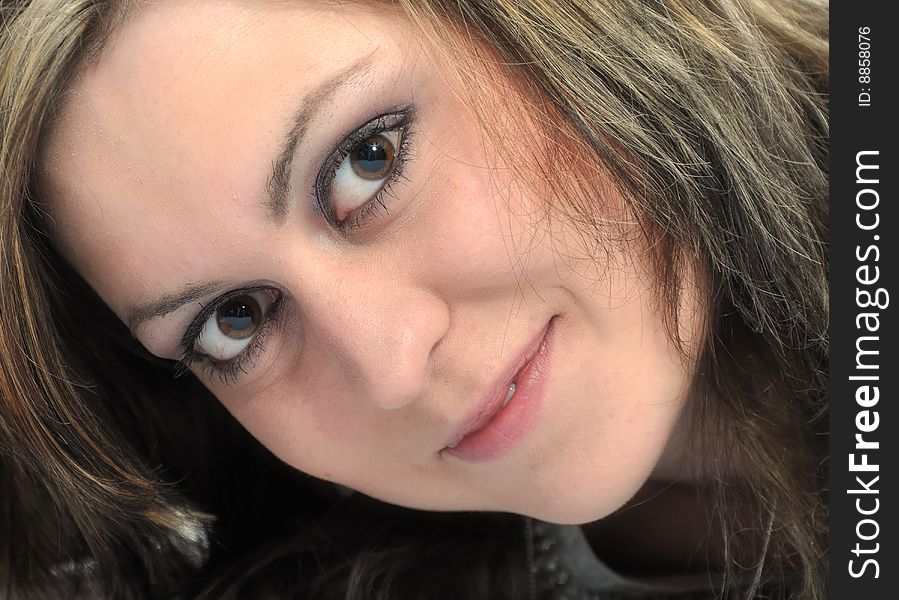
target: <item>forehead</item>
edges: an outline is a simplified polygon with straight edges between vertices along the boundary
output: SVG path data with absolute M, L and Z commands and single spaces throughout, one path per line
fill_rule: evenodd
M 178 2 L 145 3 L 110 37 L 98 61 L 82 70 L 66 97 L 61 114 L 45 141 L 41 167 L 49 195 L 52 234 L 61 252 L 115 309 L 122 293 L 109 282 L 129 281 L 128 292 L 138 296 L 190 279 L 194 263 L 176 241 L 228 239 L 232 242 L 246 230 L 246 220 L 265 221 L 264 211 L 251 209 L 263 203 L 268 172 L 303 96 L 364 56 L 374 57 L 372 77 L 387 64 L 409 56 L 402 24 L 395 16 L 349 5 L 334 7 L 302 2 Z M 169 270 L 156 272 L 145 268 L 163 259 L 182 268 L 178 281 L 166 281 Z M 319 117 L 326 122 L 336 111 L 326 111 Z M 155 237 L 157 243 L 140 243 Z

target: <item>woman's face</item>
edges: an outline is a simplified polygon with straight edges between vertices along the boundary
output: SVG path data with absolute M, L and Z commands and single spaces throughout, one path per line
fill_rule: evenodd
M 643 250 L 616 241 L 627 224 L 599 231 L 603 253 L 590 257 L 574 228 L 546 213 L 547 198 L 518 182 L 479 127 L 478 117 L 463 99 L 456 76 L 421 45 L 421 36 L 398 16 L 348 5 L 183 1 L 144 5 L 112 35 L 99 58 L 76 79 L 41 155 L 54 239 L 61 252 L 153 354 L 183 361 L 247 429 L 281 459 L 298 469 L 393 503 L 426 509 L 502 510 L 563 522 L 582 522 L 606 515 L 629 499 L 676 444 L 667 444 L 679 419 L 692 369 L 674 348 L 654 302 Z M 527 145 L 532 138 L 510 123 L 503 145 L 522 145 L 521 160 L 542 160 L 553 169 L 568 169 Z M 597 177 L 596 211 L 620 222 L 622 199 Z M 681 336 L 696 341 L 700 311 L 690 295 L 681 308 Z M 512 113 L 480 115 L 495 124 L 508 123 Z

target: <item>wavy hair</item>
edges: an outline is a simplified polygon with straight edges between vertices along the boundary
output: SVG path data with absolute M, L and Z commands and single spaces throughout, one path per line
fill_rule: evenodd
M 769 584 L 783 583 L 796 599 L 825 598 L 826 559 L 827 215 L 827 11 L 813 0 L 587 0 L 381 0 L 413 23 L 434 46 L 457 64 L 468 101 L 529 114 L 545 147 L 568 153 L 583 169 L 609 173 L 649 245 L 656 287 L 673 333 L 685 264 L 700 264 L 710 311 L 687 416 L 723 537 L 725 580 L 739 581 L 747 599 Z M 190 377 L 173 379 L 169 368 L 148 358 L 90 289 L 56 257 L 42 227 L 44 213 L 37 183 L 40 143 L 77 68 L 98 55 L 107 36 L 128 14 L 134 0 L 3 0 L 0 39 L 0 570 L 0 596 L 25 599 L 99 592 L 110 597 L 290 597 L 403 598 L 440 588 L 450 597 L 518 597 L 524 594 L 524 557 L 510 516 L 425 514 L 341 497 L 328 485 L 312 481 L 275 460 L 233 422 L 206 390 Z M 539 173 L 553 188 L 552 207 L 580 226 L 586 245 L 596 249 L 601 216 L 584 180 Z M 486 80 L 509 94 L 498 100 L 479 93 Z M 484 130 L 502 143 L 502 128 L 485 121 Z

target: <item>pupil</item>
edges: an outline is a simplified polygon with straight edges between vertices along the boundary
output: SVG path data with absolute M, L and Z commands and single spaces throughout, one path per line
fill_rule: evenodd
M 248 337 L 254 333 L 257 325 L 259 313 L 258 305 L 250 298 L 238 299 L 221 308 L 218 315 L 218 323 L 222 332 L 232 338 L 240 339 Z
M 382 170 L 387 159 L 387 154 L 384 148 L 379 144 L 375 142 L 368 142 L 358 150 L 357 156 L 358 164 L 364 171 L 376 173 Z
M 391 141 L 384 136 L 378 135 L 364 142 L 354 149 L 350 157 L 350 161 L 353 171 L 359 176 L 370 181 L 374 181 L 384 178 L 388 173 L 393 164 L 395 150 Z

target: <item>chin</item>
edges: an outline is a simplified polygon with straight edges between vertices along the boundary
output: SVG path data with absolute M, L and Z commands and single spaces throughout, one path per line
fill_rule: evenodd
M 639 490 L 645 482 L 645 478 L 639 477 L 623 480 L 619 479 L 613 484 L 604 479 L 593 479 L 588 481 L 568 482 L 556 485 L 554 490 L 548 490 L 531 495 L 526 505 L 519 507 L 515 512 L 547 522 L 570 525 L 578 525 L 597 521 L 613 513 L 626 504 Z
M 607 499 L 603 502 L 592 502 L 574 501 L 562 503 L 558 502 L 553 505 L 522 513 L 542 521 L 567 525 L 579 525 L 596 521 L 605 517 L 617 510 L 625 502 L 610 504 Z

